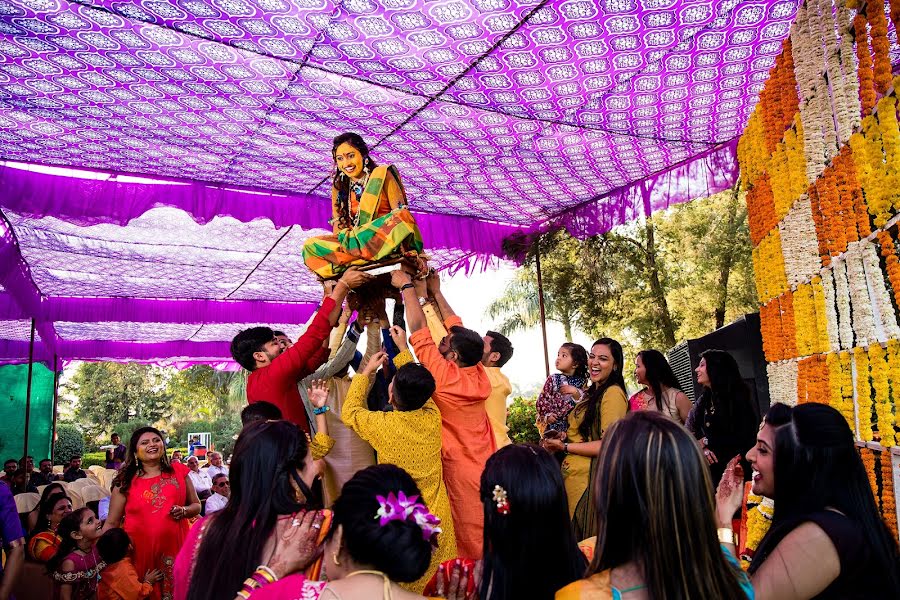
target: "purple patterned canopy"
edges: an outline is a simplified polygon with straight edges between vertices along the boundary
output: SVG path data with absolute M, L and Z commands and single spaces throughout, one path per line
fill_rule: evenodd
M 429 251 L 439 266 L 459 266 L 501 255 L 502 238 L 518 230 L 561 224 L 577 235 L 588 235 L 668 205 L 724 189 L 735 181 L 734 146 L 791 25 L 799 0 L 768 2 L 732 0 L 385 0 L 378 5 L 370 0 L 0 0 L 0 160 L 94 170 L 80 179 L 0 165 L 0 206 L 6 218 L 0 249 L 0 356 L 21 359 L 22 319 L 37 318 L 42 353 L 74 358 L 219 360 L 227 356 L 227 339 L 250 323 L 303 323 L 316 300 L 317 286 L 299 258 L 299 247 L 328 219 L 331 137 L 349 129 L 365 136 L 376 159 L 399 168 Z

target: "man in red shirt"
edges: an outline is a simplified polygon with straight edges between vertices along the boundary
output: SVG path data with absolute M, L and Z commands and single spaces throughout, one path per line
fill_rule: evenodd
M 288 349 L 280 342 L 270 327 L 255 327 L 242 331 L 232 339 L 231 354 L 238 363 L 250 372 L 247 384 L 247 403 L 266 401 L 280 408 L 284 419 L 293 422 L 306 432 L 310 434 L 310 423 L 297 386 L 298 381 L 310 374 L 328 359 L 329 351 L 326 343 L 332 329 L 338 320 L 343 302 L 349 291 L 371 280 L 373 276 L 354 269 L 348 269 L 334 285 L 330 295 L 326 297 L 304 334 Z

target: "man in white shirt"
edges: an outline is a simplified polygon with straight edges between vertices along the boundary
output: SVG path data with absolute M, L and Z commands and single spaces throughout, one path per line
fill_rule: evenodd
M 223 459 L 221 453 L 215 452 L 209 452 L 208 457 L 209 465 L 206 469 L 207 473 L 212 480 L 214 480 L 216 475 L 220 474 L 229 475 L 229 468 L 223 464 Z
M 230 485 L 228 475 L 219 473 L 212 477 L 212 489 L 214 493 L 206 500 L 205 507 L 205 515 L 209 515 L 223 509 L 226 505 L 230 496 Z
M 190 469 L 189 476 L 200 499 L 202 500 L 208 497 L 211 493 L 212 483 L 210 476 L 204 471 L 200 470 L 199 465 L 199 460 L 194 456 L 190 456 L 187 461 L 187 465 Z

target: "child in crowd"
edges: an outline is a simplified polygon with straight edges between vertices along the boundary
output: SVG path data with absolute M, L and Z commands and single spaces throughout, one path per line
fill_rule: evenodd
M 559 439 L 565 439 L 568 426 L 567 415 L 581 398 L 587 383 L 587 352 L 581 345 L 566 342 L 560 348 L 554 365 L 559 372 L 548 377 L 536 403 L 537 415 L 536 425 L 543 436 Z
M 143 579 L 139 578 L 129 555 L 133 547 L 130 538 L 123 528 L 115 528 L 109 530 L 101 536 L 97 543 L 97 549 L 101 558 L 107 565 L 102 571 L 98 591 L 98 600 L 141 600 L 149 597 L 153 590 L 154 584 L 163 579 L 163 572 L 157 569 L 148 570 Z
M 53 578 L 56 588 L 56 597 L 68 600 L 95 600 L 97 592 L 99 573 L 105 565 L 99 557 L 95 543 L 101 535 L 102 523 L 91 508 L 84 507 L 67 514 L 61 521 L 56 532 L 61 541 L 57 552 L 47 563 L 47 570 Z

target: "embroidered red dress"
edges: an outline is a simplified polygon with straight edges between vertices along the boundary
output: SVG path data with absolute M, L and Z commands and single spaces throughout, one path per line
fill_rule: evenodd
M 187 519 L 175 520 L 169 514 L 173 506 L 184 506 L 186 502 L 186 480 L 189 468 L 179 463 L 173 463 L 174 473 L 162 473 L 159 477 L 147 478 L 134 477 L 127 495 L 124 526 L 134 545 L 134 569 L 141 575 L 154 568 L 160 569 L 165 575 L 164 581 L 156 584 L 149 598 L 153 600 L 172 600 L 174 561 L 187 536 L 190 526 Z

